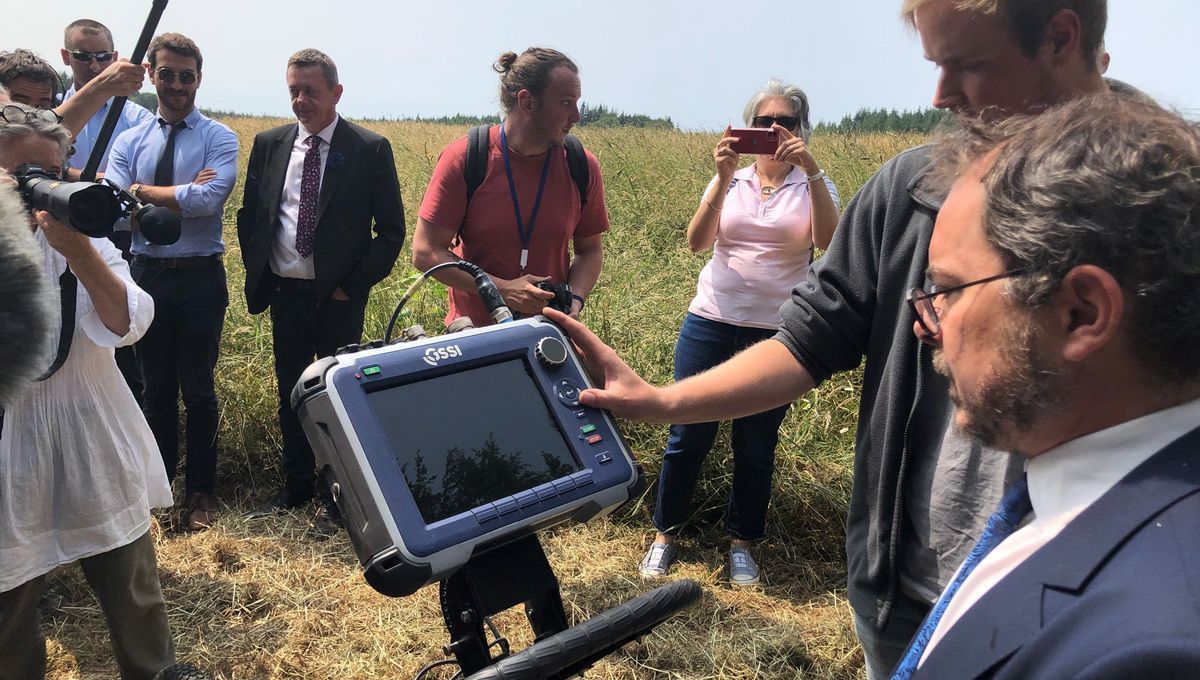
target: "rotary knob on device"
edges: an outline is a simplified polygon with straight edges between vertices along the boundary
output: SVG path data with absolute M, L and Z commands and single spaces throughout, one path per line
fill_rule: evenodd
M 538 341 L 535 347 L 534 353 L 538 360 L 544 365 L 550 368 L 561 366 L 567 360 L 567 351 L 565 345 L 558 339 L 551 337 L 545 337 Z

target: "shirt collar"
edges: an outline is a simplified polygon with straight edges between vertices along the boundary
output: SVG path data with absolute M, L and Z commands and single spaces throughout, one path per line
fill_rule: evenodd
M 324 142 L 327 148 L 331 144 L 334 131 L 340 120 L 340 116 L 335 114 L 333 121 L 319 132 L 314 133 L 306 128 L 303 123 L 298 123 L 298 134 L 301 140 L 305 140 L 311 135 L 316 134 Z
M 198 107 L 194 107 L 192 111 L 183 119 L 186 123 L 188 129 L 196 129 L 196 128 L 202 117 L 202 115 Z M 156 110 L 155 114 L 156 118 L 154 122 L 158 123 L 164 119 L 160 111 Z
M 736 171 L 733 176 L 734 180 L 750 182 L 752 187 L 758 187 L 760 183 L 756 171 L 756 164 L 753 163 Z M 794 166 L 778 189 L 793 184 L 797 184 L 803 182 L 807 182 L 807 176 L 799 166 Z
M 1039 522 L 1067 512 L 1080 510 L 1093 503 L 1139 465 L 1175 440 L 1195 428 L 1200 421 L 1200 399 L 1152 413 L 1069 441 L 1030 459 L 1027 466 L 1030 495 L 1035 516 Z

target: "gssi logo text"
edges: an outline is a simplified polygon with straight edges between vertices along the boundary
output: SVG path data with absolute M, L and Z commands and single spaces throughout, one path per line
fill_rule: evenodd
M 449 345 L 442 347 L 431 347 L 425 350 L 423 359 L 428 365 L 437 366 L 439 361 L 458 357 L 462 356 L 462 351 L 458 345 Z

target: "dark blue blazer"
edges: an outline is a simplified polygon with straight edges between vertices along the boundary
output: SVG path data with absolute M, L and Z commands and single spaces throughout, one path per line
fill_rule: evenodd
M 1197 428 L 1154 455 L 1083 512 L 1056 537 L 1006 576 L 953 626 L 914 675 L 914 680 L 987 678 L 1000 679 L 1130 678 L 1153 680 L 1168 678 L 1200 678 L 1200 432 Z

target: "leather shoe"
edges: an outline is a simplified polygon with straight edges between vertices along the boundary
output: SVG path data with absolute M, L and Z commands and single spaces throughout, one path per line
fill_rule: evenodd
M 273 500 L 272 504 L 275 509 L 279 511 L 285 511 L 298 508 L 307 504 L 312 498 L 311 492 L 304 494 L 284 487 Z
M 185 506 L 186 518 L 184 523 L 188 531 L 201 531 L 211 527 L 217 516 L 217 505 L 216 500 L 211 494 L 203 492 L 190 492 L 187 497 Z
M 307 494 L 299 493 L 286 487 L 264 504 L 259 506 L 245 515 L 248 519 L 257 519 L 284 514 L 291 510 L 305 506 L 312 498 L 311 492 Z
M 312 518 L 310 532 L 314 538 L 321 540 L 331 537 L 343 527 L 342 519 L 337 508 L 331 503 L 317 503 L 317 508 Z

